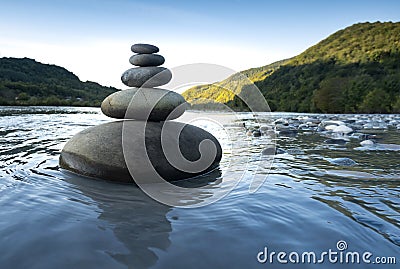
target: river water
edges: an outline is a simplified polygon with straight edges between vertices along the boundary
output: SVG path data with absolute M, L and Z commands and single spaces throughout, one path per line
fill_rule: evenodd
M 211 205 L 195 208 L 183 208 L 166 206 L 151 199 L 134 185 L 113 183 L 81 177 L 61 170 L 58 166 L 58 158 L 63 145 L 80 130 L 112 120 L 99 113 L 99 108 L 25 107 L 0 107 L 0 268 L 242 268 L 396 268 L 400 262 L 400 132 L 395 125 L 376 129 L 372 124 L 400 120 L 400 115 L 358 115 L 364 125 L 371 121 L 371 130 L 361 130 L 360 134 L 370 134 L 377 144 L 369 147 L 360 146 L 361 139 L 354 136 L 346 136 L 343 143 L 331 143 L 329 135 L 307 128 L 291 134 L 277 134 L 275 138 L 246 136 L 242 121 L 249 127 L 281 119 L 305 118 L 343 120 L 353 119 L 355 115 L 313 115 L 286 113 L 259 114 L 257 123 L 252 113 L 238 113 L 239 122 L 225 122 L 224 129 L 229 135 L 229 140 L 220 139 L 225 152 L 220 169 L 210 175 L 210 192 L 216 193 L 225 191 L 223 184 L 240 180 L 226 196 Z M 321 253 L 328 250 L 344 253 L 348 252 L 371 253 L 370 264 L 362 261 L 358 263 L 325 260 L 321 263 L 288 261 L 289 253 L 315 252 L 318 259 Z M 249 187 L 256 174 L 266 179 L 256 192 L 249 194 Z M 260 153 L 272 142 L 276 143 L 278 152 L 271 165 L 271 156 Z M 396 258 L 397 265 L 382 265 L 374 263 L 376 258 Z M 269 259 L 271 252 L 286 252 L 288 265 L 278 261 L 276 255 Z M 347 246 L 339 250 L 338 241 Z M 199 112 L 186 112 L 195 116 Z M 216 119 L 222 113 L 215 113 Z

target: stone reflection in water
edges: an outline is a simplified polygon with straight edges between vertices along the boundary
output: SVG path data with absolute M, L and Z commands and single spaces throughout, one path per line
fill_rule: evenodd
M 133 184 L 128 184 L 114 183 L 98 180 L 92 180 L 74 175 L 65 171 L 66 176 L 65 180 L 73 185 L 86 196 L 94 200 L 101 211 L 98 218 L 103 221 L 109 224 L 116 238 L 126 247 L 126 251 L 118 253 L 108 252 L 107 254 L 117 261 L 131 268 L 148 268 L 157 263 L 158 257 L 151 249 L 166 250 L 170 245 L 169 234 L 172 230 L 171 224 L 166 215 L 172 208 L 160 203 L 150 198 L 137 187 Z M 193 179 L 175 182 L 173 183 L 185 188 L 191 188 L 204 187 L 210 184 L 210 193 L 204 190 L 202 197 L 193 197 L 187 200 L 192 203 L 201 202 L 208 197 L 212 196 L 211 190 L 221 182 L 221 171 L 218 169 L 207 175 Z
M 109 253 L 114 259 L 129 266 L 129 268 L 138 268 L 148 267 L 156 263 L 157 257 L 151 249 L 156 248 L 165 250 L 170 246 L 169 234 L 172 230 L 170 222 L 167 220 L 166 215 L 170 209 L 170 207 L 160 204 L 139 191 L 135 190 L 131 193 L 136 196 L 134 200 L 121 199 L 115 200 L 109 200 L 98 205 L 104 211 L 98 218 L 106 221 L 114 226 L 113 230 L 115 235 L 127 248 L 127 253 Z
M 155 248 L 165 250 L 170 246 L 169 234 L 172 230 L 171 225 L 166 216 L 171 208 L 155 201 L 142 192 L 141 190 L 132 184 L 125 184 L 113 183 L 97 180 L 92 180 L 85 178 L 71 175 L 65 180 L 75 185 L 85 196 L 94 200 L 101 211 L 98 218 L 108 223 L 118 241 L 120 241 L 126 247 L 126 251 L 118 253 L 109 252 L 108 254 L 117 261 L 131 268 L 146 268 L 155 264 L 157 260 L 157 255 L 150 249 Z

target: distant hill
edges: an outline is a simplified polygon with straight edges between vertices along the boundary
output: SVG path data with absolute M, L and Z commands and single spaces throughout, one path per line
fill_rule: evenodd
M 382 22 L 367 23 L 356 24 L 335 33 L 295 57 L 258 68 L 253 68 L 239 73 L 245 75 L 259 88 L 266 99 L 272 111 L 343 113 L 400 113 L 400 23 Z M 187 101 L 191 102 L 194 108 L 204 108 L 213 107 L 214 102 L 223 103 L 236 110 L 246 110 L 247 106 L 233 93 L 242 92 L 247 86 L 237 82 L 237 74 L 215 84 L 197 86 L 187 90 L 183 94 Z M 226 87 L 232 91 L 225 90 L 221 87 Z
M 54 65 L 43 64 L 28 58 L 0 58 L 0 105 L 55 105 L 78 106 L 99 106 L 104 98 L 119 89 L 111 87 L 105 87 L 90 81 L 84 82 L 80 81 L 78 77 L 64 68 Z

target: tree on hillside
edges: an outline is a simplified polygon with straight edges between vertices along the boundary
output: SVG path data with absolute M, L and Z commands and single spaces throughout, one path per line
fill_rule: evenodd
M 320 84 L 320 87 L 314 93 L 314 101 L 315 107 L 325 113 L 338 113 L 343 111 L 345 107 L 345 102 L 343 93 L 345 89 L 349 83 L 349 79 L 341 77 L 334 77 L 323 80 Z
M 364 99 L 360 107 L 361 111 L 367 113 L 386 113 L 390 111 L 390 97 L 386 92 L 379 88 L 376 88 L 368 93 Z

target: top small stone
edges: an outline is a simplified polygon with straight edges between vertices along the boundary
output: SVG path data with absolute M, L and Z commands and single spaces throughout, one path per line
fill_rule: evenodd
M 131 51 L 135 53 L 146 54 L 150 54 L 159 52 L 159 48 L 153 45 L 149 44 L 135 44 L 131 46 Z

